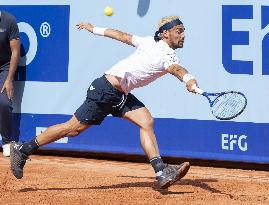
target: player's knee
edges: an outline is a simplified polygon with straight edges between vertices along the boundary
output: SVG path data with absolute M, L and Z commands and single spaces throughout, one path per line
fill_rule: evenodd
M 68 122 L 61 124 L 62 125 L 61 128 L 62 135 L 66 136 L 71 137 L 77 136 L 79 134 L 76 130 L 74 126 Z
M 90 125 L 83 124 L 78 121 L 75 117 L 72 117 L 70 120 L 63 124 L 63 128 L 65 133 L 65 136 L 72 137 L 78 136 L 81 132 L 90 127 Z
M 68 129 L 67 132 L 67 136 L 70 137 L 75 137 L 79 135 L 84 129 L 85 131 L 85 128 L 81 126 L 73 125 L 69 126 L 71 125 L 67 125 Z
M 73 128 L 71 127 L 68 131 L 67 136 L 70 137 L 75 137 L 79 135 L 82 131 L 82 129 L 77 127 Z
M 141 127 L 145 129 L 152 129 L 154 125 L 154 120 L 151 116 L 149 117 L 144 118 L 141 124 Z

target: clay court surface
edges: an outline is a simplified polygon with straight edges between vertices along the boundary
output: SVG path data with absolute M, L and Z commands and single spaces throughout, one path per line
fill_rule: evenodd
M 253 205 L 264 204 L 269 204 L 269 173 L 264 171 L 242 170 L 192 166 L 188 174 L 180 181 L 176 183 L 167 190 L 158 190 L 155 185 L 153 172 L 151 167 L 147 164 L 100 160 L 80 158 L 62 157 L 42 156 L 34 155 L 31 160 L 26 163 L 24 178 L 20 180 L 15 179 L 9 169 L 9 158 L 0 157 L 0 178 L 1 182 L 0 191 L 0 204 L 51 204 L 49 205 L 60 204 L 64 205 L 83 204 L 169 204 L 182 204 L 186 205 L 199 204 L 211 204 L 216 205 L 227 204 L 244 205 L 249 204 Z

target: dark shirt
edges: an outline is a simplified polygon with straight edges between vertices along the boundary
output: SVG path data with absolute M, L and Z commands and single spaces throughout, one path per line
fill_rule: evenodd
M 0 70 L 2 70 L 8 68 L 10 63 L 11 55 L 10 41 L 14 39 L 19 39 L 19 32 L 18 25 L 17 25 L 15 17 L 10 14 L 9 13 L 4 11 L 0 11 Z

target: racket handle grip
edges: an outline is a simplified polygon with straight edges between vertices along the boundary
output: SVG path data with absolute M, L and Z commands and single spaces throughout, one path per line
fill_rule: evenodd
M 195 93 L 202 95 L 204 92 L 203 90 L 195 85 L 193 85 L 192 88 L 193 89 Z

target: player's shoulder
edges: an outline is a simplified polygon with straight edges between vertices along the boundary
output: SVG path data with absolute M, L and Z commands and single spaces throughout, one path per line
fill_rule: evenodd
M 142 36 L 144 37 L 140 36 L 134 35 L 132 37 L 132 42 L 135 47 L 143 46 L 147 46 L 151 45 L 151 47 L 154 42 L 154 38 L 151 36 Z
M 144 38 L 148 40 L 149 41 L 154 41 L 155 43 L 154 37 L 152 36 L 145 36 Z
M 133 35 L 133 38 L 137 39 L 141 41 L 154 41 L 154 40 L 153 36 L 143 36 Z

